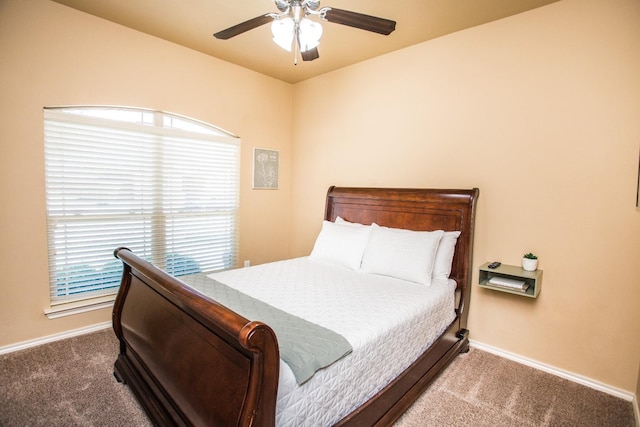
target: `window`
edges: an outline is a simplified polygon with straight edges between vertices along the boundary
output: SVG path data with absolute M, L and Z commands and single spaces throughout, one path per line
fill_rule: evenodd
M 81 107 L 77 108 L 45 108 L 44 115 L 45 154 L 50 288 L 51 306 L 116 294 L 122 271 L 121 262 L 113 257 L 113 250 L 122 245 L 175 276 L 235 267 L 237 256 L 240 145 L 239 139 L 213 126 L 190 119 L 157 111 L 124 108 Z

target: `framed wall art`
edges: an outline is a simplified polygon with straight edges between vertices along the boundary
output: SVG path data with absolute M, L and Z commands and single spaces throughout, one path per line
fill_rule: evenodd
M 278 189 L 279 167 L 279 151 L 259 148 L 254 148 L 253 155 L 253 189 Z

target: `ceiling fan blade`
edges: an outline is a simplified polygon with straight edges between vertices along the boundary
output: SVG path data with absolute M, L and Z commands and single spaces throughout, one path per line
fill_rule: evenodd
M 324 14 L 324 19 L 330 22 L 349 26 L 385 35 L 388 35 L 395 30 L 396 22 L 391 20 L 340 9 L 328 8 Z
M 312 61 L 319 58 L 319 53 L 317 47 L 308 50 L 304 52 L 301 52 L 301 56 L 304 62 L 305 61 Z
M 233 37 L 273 21 L 273 17 L 269 14 L 265 14 L 241 23 L 235 25 L 219 32 L 215 33 L 214 36 L 218 39 L 226 40 Z

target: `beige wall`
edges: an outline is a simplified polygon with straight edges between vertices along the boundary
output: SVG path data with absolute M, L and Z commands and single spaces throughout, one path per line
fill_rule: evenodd
M 631 392 L 636 392 L 640 344 L 640 212 L 634 207 L 640 143 L 640 6 L 639 0 L 566 0 L 530 12 L 434 40 L 295 85 L 292 169 L 292 255 L 308 254 L 320 225 L 328 185 L 480 187 L 475 246 L 475 283 L 479 264 L 492 260 L 518 265 L 522 254 L 531 250 L 540 256 L 540 268 L 544 270 L 542 291 L 537 301 L 473 287 L 470 315 L 471 339 Z
M 0 346 L 61 332 L 110 319 L 108 309 L 51 321 L 42 314 L 48 302 L 42 139 L 42 106 L 68 104 L 111 104 L 147 107 L 183 114 L 220 126 L 242 136 L 241 259 L 258 263 L 309 253 L 320 224 L 328 185 L 480 187 L 474 266 L 495 258 L 515 265 L 524 251 L 537 251 L 544 274 L 542 293 L 537 300 L 527 300 L 473 287 L 470 323 L 472 339 L 629 391 L 637 391 L 640 354 L 640 268 L 640 213 L 634 206 L 640 131 L 638 124 L 640 105 L 640 2 L 636 0 L 566 0 L 531 12 L 458 33 L 334 72 L 293 86 L 43 0 L 0 0 L 0 114 L 4 119 L 0 131 L 0 263 L 3 274 L 0 304 Z M 250 191 L 252 147 L 281 149 L 281 191 Z
M 0 307 L 0 346 L 19 342 L 110 320 L 110 309 L 48 321 L 42 311 L 49 306 L 44 187 L 44 169 L 42 107 L 55 105 L 94 104 L 137 106 L 178 113 L 217 125 L 242 137 L 241 186 L 240 261 L 247 259 L 257 263 L 285 258 L 288 254 L 289 182 L 291 130 L 292 86 L 210 57 L 44 0 L 0 0 L 0 115 L 3 119 L 0 132 L 0 269 L 2 273 Z M 281 191 L 251 191 L 251 159 L 253 146 L 281 150 Z

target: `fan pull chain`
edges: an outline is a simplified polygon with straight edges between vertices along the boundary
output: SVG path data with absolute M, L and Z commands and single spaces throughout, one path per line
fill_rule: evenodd
M 294 56 L 294 65 L 297 66 L 298 62 L 298 58 L 300 51 L 300 38 L 299 27 L 297 24 L 295 29 L 294 46 L 294 50 L 293 48 Z

